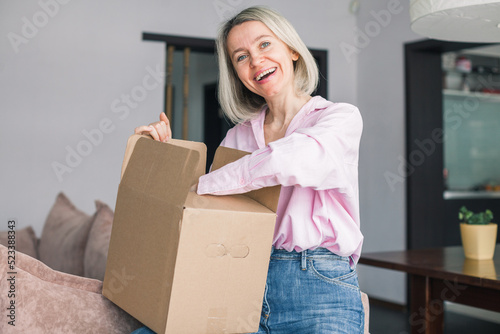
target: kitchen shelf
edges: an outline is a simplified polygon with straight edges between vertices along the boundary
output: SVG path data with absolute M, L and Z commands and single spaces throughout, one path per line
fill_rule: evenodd
M 497 198 L 500 199 L 500 191 L 460 191 L 448 190 L 443 192 L 443 198 L 447 200 L 450 199 L 493 199 Z
M 491 102 L 500 103 L 500 94 L 485 93 L 477 92 L 466 92 L 458 90 L 444 89 L 443 92 L 444 96 L 457 97 L 465 97 L 476 98 L 482 100 Z

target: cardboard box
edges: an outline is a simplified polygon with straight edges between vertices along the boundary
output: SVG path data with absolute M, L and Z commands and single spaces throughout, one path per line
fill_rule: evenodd
M 276 211 L 280 187 L 267 188 L 241 195 L 221 196 L 200 196 L 189 190 L 205 171 L 206 147 L 201 143 L 173 140 L 168 143 L 161 143 L 144 136 L 133 135 L 129 140 L 116 205 L 103 288 L 103 295 L 157 333 L 249 333 L 257 331 L 259 322 L 276 218 Z M 217 151 L 212 168 L 216 169 L 225 164 L 235 160 L 248 153 L 220 147 Z

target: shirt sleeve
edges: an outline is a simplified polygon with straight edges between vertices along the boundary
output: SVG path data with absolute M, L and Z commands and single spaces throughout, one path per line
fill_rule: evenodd
M 359 145 L 362 129 L 362 120 L 358 109 L 350 104 L 340 108 L 324 111 L 313 126 L 299 128 L 290 135 L 270 143 L 264 148 L 255 151 L 251 154 L 201 177 L 198 186 L 198 194 L 208 194 L 221 195 L 242 193 L 261 188 L 275 185 L 309 187 L 319 190 L 332 189 L 336 188 L 343 192 L 350 192 L 353 185 L 352 181 L 351 172 L 353 166 L 357 168 Z

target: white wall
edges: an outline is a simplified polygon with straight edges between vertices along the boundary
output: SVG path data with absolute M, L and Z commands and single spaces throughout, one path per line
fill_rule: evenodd
M 164 69 L 164 44 L 156 42 L 142 41 L 142 32 L 213 38 L 221 21 L 244 7 L 263 3 L 280 11 L 292 22 L 308 46 L 329 51 L 330 73 L 329 77 L 330 99 L 356 103 L 356 64 L 345 60 L 337 46 L 342 41 L 352 42 L 355 17 L 347 13 L 348 0 L 295 2 L 291 6 L 288 0 L 260 1 L 239 0 L 159 1 L 110 0 L 106 1 L 46 0 L 12 1 L 0 0 L 0 123 L 2 127 L 0 134 L 0 225 L 0 230 L 5 230 L 8 218 L 17 218 L 18 229 L 31 225 L 40 237 L 46 216 L 58 192 L 64 191 L 77 207 L 90 214 L 94 212 L 94 200 L 99 199 L 114 207 L 126 140 L 136 126 L 156 120 L 163 107 L 163 84 L 158 76 Z M 79 150 L 86 155 L 78 158 L 67 153 Z M 93 134 L 93 144 L 81 131 Z M 60 168 L 59 175 L 54 171 L 54 163 Z
M 357 43 L 359 52 L 357 61 L 358 69 L 357 84 L 358 105 L 363 115 L 365 125 L 360 151 L 360 193 L 362 230 L 365 236 L 363 252 L 401 250 L 406 248 L 405 182 L 388 183 L 385 177 L 386 171 L 398 175 L 399 159 L 405 155 L 405 139 L 404 43 L 423 39 L 410 30 L 409 2 L 404 0 L 376 1 L 362 1 L 357 18 L 358 36 Z M 384 300 L 400 303 L 406 303 L 406 286 L 405 275 L 395 271 L 386 270 L 360 265 L 359 269 L 360 285 L 370 296 Z

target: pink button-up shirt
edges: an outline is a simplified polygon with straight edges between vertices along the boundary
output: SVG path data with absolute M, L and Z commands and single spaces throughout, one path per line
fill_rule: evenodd
M 340 256 L 351 256 L 354 262 L 358 262 L 363 240 L 359 220 L 358 173 L 359 144 L 362 131 L 362 119 L 358 109 L 352 105 L 344 103 L 332 103 L 317 95 L 309 100 L 296 115 L 288 126 L 285 137 L 265 145 L 265 141 L 263 128 L 266 106 L 257 118 L 238 125 L 229 130 L 221 145 L 253 153 L 201 177 L 198 186 L 198 194 L 208 194 L 221 195 L 242 193 L 268 186 L 282 185 L 278 206 L 273 244 L 274 248 L 299 251 L 323 247 Z

